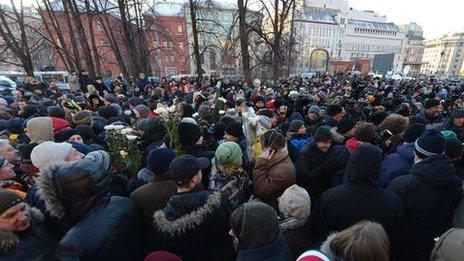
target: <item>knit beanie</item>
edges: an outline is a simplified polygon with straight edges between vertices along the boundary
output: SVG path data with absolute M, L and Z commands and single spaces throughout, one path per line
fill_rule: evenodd
M 117 110 L 119 116 L 120 115 L 123 113 L 122 107 L 118 104 L 116 103 L 111 103 L 109 106 Z
M 430 98 L 426 100 L 424 105 L 425 109 L 429 109 L 436 106 L 440 105 L 440 102 L 439 101 L 435 99 Z
M 136 116 L 136 118 L 147 118 L 149 114 L 150 110 L 149 107 L 143 104 L 142 104 L 135 106 L 133 110 Z
M 85 159 L 89 159 L 98 163 L 99 166 L 106 171 L 108 171 L 110 168 L 110 157 L 109 153 L 103 150 L 95 150 L 97 151 L 92 151 L 88 153 L 85 157 Z
M 299 129 L 303 126 L 304 126 L 304 122 L 300 120 L 294 120 L 292 121 L 291 121 L 287 130 L 287 132 L 294 133 L 298 132 Z
M 9 132 L 13 134 L 18 134 L 23 133 L 23 128 L 24 120 L 20 118 L 12 118 L 7 121 L 5 126 L 8 131 Z
M 0 215 L 7 210 L 12 207 L 24 201 L 19 195 L 8 189 L 6 189 L 0 188 Z
M 178 129 L 179 139 L 182 146 L 192 146 L 196 144 L 200 138 L 201 136 L 201 131 L 198 125 L 197 125 L 190 123 L 185 122 L 181 122 L 178 127 Z
M 92 113 L 88 111 L 78 111 L 73 117 L 73 121 L 75 125 L 85 124 L 90 126 L 91 122 Z
M 138 105 L 142 104 L 142 102 L 139 98 L 134 96 L 134 97 L 129 98 L 127 102 L 128 105 L 133 105 L 131 106 L 136 107 Z
M 346 134 L 347 133 L 352 129 L 355 127 L 356 123 L 354 120 L 348 118 L 344 118 L 339 122 L 337 127 L 338 131 L 342 134 Z
M 415 142 L 415 151 L 419 154 L 417 155 L 422 155 L 428 157 L 445 153 L 446 140 L 442 134 L 438 131 L 433 129 L 429 129 L 424 132 Z
M 258 117 L 256 131 L 256 135 L 259 136 L 260 136 L 272 128 L 272 123 L 269 117 L 263 115 L 259 115 Z
M 294 217 L 303 220 L 307 220 L 310 214 L 311 202 L 308 192 L 303 188 L 295 184 L 285 190 L 283 194 L 278 198 L 279 210 L 284 216 L 286 218 L 290 217 Z
M 115 95 L 111 94 L 106 94 L 104 97 L 104 99 L 110 103 L 117 103 L 117 99 Z
M 225 167 L 229 167 L 235 164 L 242 156 L 242 151 L 240 147 L 237 143 L 233 142 L 225 142 L 221 144 L 220 144 L 216 150 L 215 153 L 215 159 L 217 164 L 222 166 Z
M 331 105 L 327 106 L 326 111 L 326 115 L 331 116 L 329 117 L 333 117 L 341 113 L 342 113 L 343 109 L 341 106 L 333 104 L 334 105 Z
M 119 114 L 116 108 L 115 108 L 111 106 L 101 106 L 100 108 L 99 106 L 98 113 L 99 115 L 104 118 L 107 119 L 118 116 Z
M 411 143 L 416 141 L 422 134 L 426 129 L 425 125 L 420 123 L 414 123 L 408 125 L 402 137 L 403 141 L 404 142 Z
M 53 141 L 54 134 L 64 130 L 70 129 L 70 125 L 67 121 L 60 118 L 52 117 L 36 117 L 29 120 L 26 125 L 28 130 L 28 137 L 34 142 Z
M 47 108 L 47 110 L 48 116 L 53 117 L 61 118 L 64 119 L 65 117 L 65 113 L 63 109 L 61 107 L 57 106 L 51 106 Z
M 257 115 L 261 115 L 266 116 L 270 118 L 271 118 L 276 115 L 275 114 L 273 111 L 272 111 L 268 109 L 262 109 L 258 111 L 257 114 Z
M 159 148 L 154 150 L 153 150 L 148 154 L 146 158 L 147 168 L 151 171 L 152 171 L 154 175 L 161 175 L 166 174 L 169 170 L 170 163 L 173 161 L 176 156 L 175 152 L 173 150 L 165 148 Z
M 322 126 L 318 128 L 314 134 L 313 137 L 314 142 L 328 141 L 332 141 L 333 139 L 332 135 L 330 131 L 327 127 Z
M 238 215 L 238 220 L 241 220 L 239 227 L 240 232 L 238 236 L 239 242 L 239 249 L 243 250 L 257 248 L 268 244 L 273 241 L 276 235 L 279 231 L 279 222 L 277 214 L 272 207 L 264 203 L 258 202 L 250 202 L 242 205 L 242 206 L 235 210 L 232 216 Z M 230 225 L 234 227 L 234 223 Z
M 239 138 L 243 136 L 243 129 L 242 124 L 237 122 L 233 122 L 233 123 L 228 124 L 225 128 L 224 132 L 228 134 L 237 138 Z
M 72 144 L 66 143 L 56 143 L 51 141 L 47 141 L 38 145 L 32 150 L 30 158 L 33 165 L 40 170 L 41 170 L 51 164 L 57 163 L 65 161 L 66 157 L 73 148 Z
M 460 158 L 462 155 L 463 151 L 463 147 L 462 143 L 459 139 L 455 138 L 447 138 L 446 141 L 445 149 L 445 153 L 451 160 Z
M 208 104 L 204 103 L 199 107 L 198 112 L 199 116 L 203 118 L 207 117 L 211 115 L 211 108 Z
M 310 107 L 307 113 L 309 114 L 310 113 L 315 113 L 319 115 L 320 115 L 321 109 L 319 106 L 314 105 Z
M 62 131 L 54 135 L 54 140 L 57 142 L 65 142 L 69 140 L 69 138 L 70 138 L 75 135 L 81 135 L 79 131 L 73 129 L 69 129 L 69 130 Z

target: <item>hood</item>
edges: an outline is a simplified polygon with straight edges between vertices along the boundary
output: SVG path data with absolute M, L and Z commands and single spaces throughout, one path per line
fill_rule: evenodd
M 18 250 L 20 247 L 20 241 L 18 237 L 15 232 L 8 231 L 4 230 L 0 230 L 0 254 L 5 253 L 9 253 L 7 252 Z M 44 217 L 42 213 L 39 209 L 35 208 L 31 208 L 31 226 L 41 223 L 44 219 Z M 23 232 L 27 234 L 27 231 Z M 17 232 L 20 233 L 22 232 Z
M 46 141 L 53 141 L 53 135 L 54 137 L 52 119 L 51 117 L 36 117 L 31 119 L 26 123 L 28 133 L 27 134 L 27 135 L 33 143 L 34 142 L 40 143 Z
M 169 200 L 165 209 L 154 212 L 153 219 L 153 223 L 157 228 L 158 230 L 171 236 L 182 234 L 189 230 L 194 228 L 206 220 L 208 216 L 221 206 L 221 194 L 218 192 L 214 192 L 206 196 L 205 201 L 201 201 L 202 205 L 197 208 L 192 207 L 191 201 L 195 199 L 198 193 L 193 194 L 191 193 L 183 193 L 172 196 L 170 200 Z M 171 217 L 173 213 L 165 213 L 172 208 L 174 212 L 180 212 L 184 210 L 189 210 L 191 207 L 191 211 L 183 215 L 178 215 Z
M 438 155 L 436 156 L 429 157 L 415 164 L 411 168 L 410 173 L 415 176 L 422 180 L 427 181 L 432 183 L 434 187 L 446 186 L 451 183 L 452 183 L 455 178 L 455 168 L 446 155 Z
M 401 157 L 410 162 L 414 162 L 414 143 L 407 143 L 409 144 L 399 145 L 397 147 L 397 152 Z
M 371 144 L 362 144 L 353 152 L 349 161 L 346 168 L 345 177 L 345 182 L 356 185 L 372 185 L 376 186 L 378 177 L 380 173 L 380 170 L 382 158 L 382 151 L 377 147 Z
M 76 222 L 96 205 L 108 200 L 109 190 L 109 185 L 107 177 L 97 163 L 89 159 L 84 159 L 78 161 L 51 165 L 40 172 L 39 177 L 36 184 L 37 188 L 37 195 L 44 201 L 46 209 L 50 216 L 59 219 L 66 218 Z
M 332 242 L 336 235 L 336 233 L 331 233 L 327 238 L 322 244 L 319 250 L 329 258 L 329 260 L 341 260 L 333 251 L 330 246 L 331 242 Z

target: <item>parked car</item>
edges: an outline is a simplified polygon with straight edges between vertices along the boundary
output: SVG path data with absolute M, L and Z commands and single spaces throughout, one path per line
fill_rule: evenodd
M 17 86 L 16 83 L 7 77 L 3 76 L 0 76 L 0 90 L 6 89 L 15 90 Z

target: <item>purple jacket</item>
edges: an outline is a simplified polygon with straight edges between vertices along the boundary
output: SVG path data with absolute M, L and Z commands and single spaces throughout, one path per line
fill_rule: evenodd
M 378 178 L 378 183 L 382 188 L 386 188 L 391 180 L 399 176 L 408 174 L 410 169 L 414 162 L 414 143 L 410 143 L 406 144 L 397 146 L 396 152 L 387 155 L 383 160 L 381 166 L 381 170 L 380 174 Z

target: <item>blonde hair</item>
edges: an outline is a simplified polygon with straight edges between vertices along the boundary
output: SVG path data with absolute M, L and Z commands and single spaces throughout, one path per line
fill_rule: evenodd
M 334 253 L 337 256 L 345 260 L 368 261 L 386 261 L 390 260 L 390 252 L 389 254 L 390 244 L 388 236 L 382 226 L 376 222 L 368 221 L 360 221 L 354 225 L 335 234 L 330 244 L 330 248 Z

